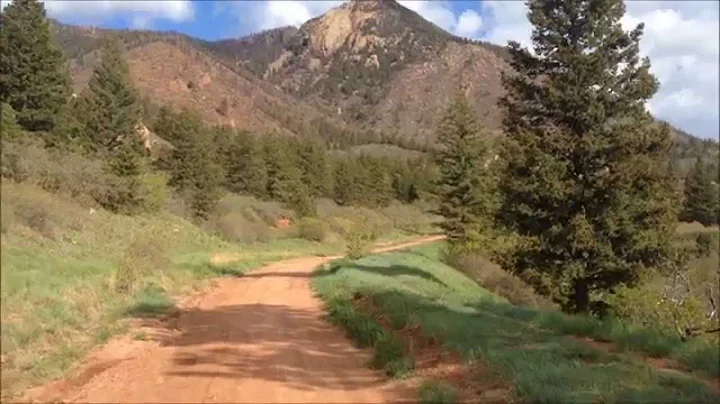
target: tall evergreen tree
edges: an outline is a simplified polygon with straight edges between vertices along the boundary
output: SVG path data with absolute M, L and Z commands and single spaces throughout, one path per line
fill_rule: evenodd
M 301 173 L 301 181 L 308 187 L 308 191 L 314 196 L 320 196 L 327 192 L 328 185 L 325 179 L 327 166 L 324 146 L 311 139 L 303 139 L 298 142 L 297 146 L 299 161 L 299 166 Z
M 208 129 L 204 127 L 198 118 L 187 110 L 183 110 L 171 120 L 163 122 L 162 133 L 173 139 L 174 149 L 169 163 L 170 173 L 170 179 L 169 184 L 188 197 L 194 216 L 200 219 L 207 219 L 220 198 L 220 189 L 224 175 L 217 153 Z
M 264 146 L 260 140 L 256 138 L 252 138 L 245 157 L 247 162 L 247 169 L 249 170 L 244 177 L 245 186 L 247 192 L 259 198 L 268 197 L 267 191 L 269 180 Z
M 685 221 L 696 221 L 701 223 L 706 226 L 712 225 L 718 222 L 717 214 L 719 201 L 718 186 L 714 180 L 712 170 L 704 164 L 701 158 L 698 158 L 693 169 L 685 179 L 684 190 L 684 201 L 683 210 L 681 214 L 681 219 Z
M 392 179 L 390 175 L 390 169 L 384 160 L 376 159 L 370 162 L 369 173 L 369 177 L 371 190 L 368 194 L 371 198 L 371 206 L 376 208 L 385 207 L 389 205 L 393 198 L 393 194 Z
M 351 159 L 347 158 L 341 158 L 336 160 L 333 171 L 334 181 L 334 186 L 333 199 L 338 205 L 347 206 L 354 204 L 356 200 L 356 185 L 355 176 L 356 174 L 355 165 Z
M 301 171 L 297 146 L 294 142 L 278 138 L 270 138 L 265 145 L 265 159 L 267 170 L 267 176 L 268 194 L 271 198 L 285 203 L 300 216 L 315 216 L 315 196 L 312 191 L 312 184 L 303 183 L 303 172 Z
M 136 127 L 140 120 L 140 105 L 138 101 L 137 94 L 130 81 L 129 70 L 121 44 L 117 38 L 109 38 L 102 49 L 102 58 L 100 63 L 95 69 L 89 83 L 86 97 L 83 101 L 86 109 L 83 116 L 87 145 L 94 150 L 113 149 L 124 136 L 135 135 Z
M 489 229 L 493 213 L 493 193 L 488 172 L 483 165 L 486 152 L 486 145 L 472 109 L 464 96 L 460 95 L 456 101 L 449 107 L 439 126 L 437 138 L 440 147 L 437 156 L 437 161 L 440 171 L 440 176 L 435 191 L 439 200 L 438 214 L 444 218 L 441 226 L 447 235 L 449 242 L 469 248 L 477 248 L 482 232 Z
M 52 44 L 49 24 L 45 16 L 45 9 L 43 3 L 37 0 L 16 0 L 6 6 L 0 14 L 0 103 L 8 103 L 16 111 L 18 123 L 27 131 L 49 131 L 54 128 L 58 111 L 66 102 L 70 93 L 70 81 L 63 54 Z
M 108 161 L 109 170 L 119 178 L 119 182 L 113 190 L 111 199 L 106 207 L 116 211 L 127 213 L 136 213 L 142 210 L 146 195 L 146 189 L 142 182 L 141 178 L 148 170 L 148 162 L 143 153 L 143 145 L 141 139 L 137 136 L 126 136 L 119 140 L 115 147 L 111 150 Z
M 540 291 L 552 296 L 567 310 L 583 312 L 589 310 L 591 294 L 623 284 L 633 284 L 642 270 L 661 265 L 670 248 L 676 214 L 677 194 L 666 163 L 672 143 L 667 126 L 655 125 L 643 106 L 657 91 L 658 83 L 650 73 L 649 59 L 639 59 L 639 44 L 643 29 L 642 24 L 627 33 L 620 24 L 626 9 L 622 0 L 530 0 L 528 17 L 533 26 L 533 53 L 512 41 L 508 48 L 514 73 L 503 76 L 506 95 L 500 103 L 505 112 L 504 126 L 507 137 L 502 156 L 507 165 L 500 184 L 504 202 L 499 218 L 521 237 L 512 258 L 516 273 L 530 282 Z

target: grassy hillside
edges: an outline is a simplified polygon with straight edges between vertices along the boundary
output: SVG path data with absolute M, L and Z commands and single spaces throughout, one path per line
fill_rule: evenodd
M 36 166 L 24 183 L 3 179 L 1 203 L 2 221 L 0 269 L 2 308 L 2 398 L 12 397 L 25 388 L 62 375 L 91 348 L 125 329 L 129 317 L 161 314 L 174 309 L 174 298 L 206 287 L 208 279 L 225 275 L 235 275 L 268 262 L 297 256 L 339 254 L 344 248 L 344 235 L 359 223 L 371 227 L 380 242 L 408 239 L 412 233 L 427 231 L 433 227 L 416 207 L 392 205 L 382 211 L 338 206 L 327 200 L 319 201 L 325 220 L 301 220 L 280 229 L 273 225 L 279 218 L 293 215 L 276 202 L 263 202 L 250 197 L 229 194 L 221 200 L 210 220 L 199 224 L 188 220 L 181 200 L 171 197 L 160 212 L 133 216 L 111 213 L 85 200 L 80 192 L 73 198 L 68 195 L 74 188 L 62 182 L 64 192 L 52 193 L 42 188 L 47 185 L 45 166 Z M 72 181 L 73 176 L 62 179 L 53 165 L 56 181 Z M 93 174 L 87 161 L 84 174 Z M 42 154 L 46 165 L 52 159 Z
M 49 193 L 35 186 L 4 181 L 2 185 L 2 252 L 0 261 L 2 282 L 2 375 L 3 397 L 46 379 L 59 376 L 95 344 L 101 343 L 124 327 L 123 317 L 131 315 L 165 311 L 173 307 L 171 297 L 204 287 L 205 283 L 198 280 L 230 273 L 237 273 L 270 261 L 292 256 L 339 251 L 338 243 L 323 245 L 300 239 L 276 240 L 268 244 L 243 245 L 230 243 L 196 226 L 183 218 L 167 213 L 154 216 L 125 216 L 85 207 L 69 198 Z
M 629 328 L 613 322 L 565 315 L 554 311 L 541 311 L 511 305 L 440 261 L 442 244 L 437 243 L 401 252 L 370 256 L 354 261 L 336 261 L 318 272 L 313 284 L 327 304 L 331 320 L 345 327 L 355 339 L 376 349 L 376 358 L 394 344 L 396 356 L 379 364 L 391 374 L 404 375 L 413 367 L 412 349 L 403 343 L 402 334 L 409 328 L 419 325 L 425 337 L 439 340 L 445 350 L 460 354 L 470 375 L 480 374 L 474 370 L 487 366 L 489 370 L 483 377 L 510 384 L 511 396 L 533 402 L 637 402 L 715 402 L 720 396 L 702 380 L 718 375 L 718 353 L 716 347 L 702 342 L 686 343 L 650 330 Z M 449 387 L 433 382 L 422 389 L 424 395 L 454 396 L 442 392 Z M 652 364 L 645 355 L 660 357 L 680 370 L 667 370 Z M 379 313 L 367 313 L 357 302 L 370 300 Z M 392 370 L 404 363 L 402 373 Z M 473 396 L 482 398 L 482 390 Z M 377 319 L 387 327 L 380 327 Z

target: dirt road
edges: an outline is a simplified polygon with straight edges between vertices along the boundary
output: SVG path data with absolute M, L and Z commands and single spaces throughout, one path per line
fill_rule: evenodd
M 53 383 L 29 392 L 27 398 L 34 401 L 105 402 L 184 402 L 321 403 L 370 403 L 414 401 L 417 387 L 411 382 L 388 381 L 378 372 L 367 367 L 371 352 L 354 347 L 341 330 L 325 322 L 321 302 L 313 295 L 309 284 L 312 270 L 332 258 L 311 257 L 284 261 L 270 265 L 239 278 L 223 278 L 214 289 L 183 304 L 178 314 L 168 320 L 146 325 L 147 341 L 138 341 L 127 336 L 113 340 L 86 359 L 75 378 Z M 433 241 L 440 237 L 429 237 L 415 242 L 379 249 L 387 251 Z

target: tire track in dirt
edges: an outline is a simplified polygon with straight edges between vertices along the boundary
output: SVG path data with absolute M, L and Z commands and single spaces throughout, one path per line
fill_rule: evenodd
M 26 399 L 32 401 L 100 402 L 147 402 L 350 403 L 411 402 L 416 400 L 417 381 L 389 381 L 381 373 L 368 368 L 371 352 L 357 348 L 347 339 L 342 331 L 327 322 L 321 301 L 314 296 L 310 286 L 312 273 L 316 267 L 337 257 L 309 257 L 278 262 L 238 278 L 222 278 L 213 290 L 186 302 L 174 316 L 163 321 L 149 321 L 143 324 L 149 336 L 148 341 L 134 341 L 127 335 L 112 340 L 87 358 L 76 373 L 81 377 L 56 382 L 28 391 Z M 441 239 L 440 235 L 376 250 L 382 252 L 405 248 Z

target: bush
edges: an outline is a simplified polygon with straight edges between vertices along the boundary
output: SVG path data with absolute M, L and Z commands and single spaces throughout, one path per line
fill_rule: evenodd
M 371 364 L 374 369 L 384 369 L 387 376 L 398 376 L 400 372 L 407 371 L 408 367 L 403 368 L 398 364 L 403 364 L 404 360 L 404 344 L 397 338 L 389 334 L 383 334 L 376 343 L 373 358 Z
M 396 202 L 385 208 L 381 212 L 392 224 L 394 228 L 410 234 L 415 234 L 429 232 L 433 227 L 433 218 L 414 205 L 409 205 L 401 204 Z
M 696 236 L 696 245 L 697 255 L 702 257 L 705 256 L 709 256 L 714 249 L 714 241 L 712 235 L 708 233 L 701 233 Z
M 443 261 L 464 273 L 481 285 L 495 294 L 503 297 L 513 304 L 537 308 L 555 308 L 554 304 L 548 299 L 535 292 L 533 288 L 521 279 L 484 258 L 478 253 L 470 251 L 460 246 L 454 246 L 449 244 L 443 254 Z
M 149 172 L 144 174 L 140 177 L 141 195 L 141 206 L 143 211 L 148 212 L 157 212 L 163 209 L 166 200 L 170 199 L 171 191 L 167 183 L 168 179 L 166 175 L 162 173 Z
M 271 234 L 271 228 L 263 221 L 254 221 L 249 219 L 241 212 L 233 212 L 217 217 L 212 217 L 209 221 L 205 223 L 204 227 L 219 234 L 223 239 L 234 242 L 245 243 L 264 242 L 269 241 Z
M 690 295 L 682 297 L 678 296 L 674 299 L 666 296 L 650 282 L 646 281 L 634 288 L 622 287 L 617 289 L 616 293 L 608 297 L 607 301 L 611 306 L 615 315 L 634 326 L 648 327 L 657 330 L 666 335 L 674 335 L 679 337 L 678 330 L 692 329 L 696 327 L 705 328 L 710 321 L 705 314 L 705 308 L 702 302 L 694 296 Z
M 8 231 L 11 225 L 18 224 L 31 229 L 44 237 L 53 239 L 57 237 L 59 232 L 66 229 L 77 230 L 82 227 L 86 212 L 76 204 L 62 197 L 54 196 L 35 186 L 24 184 L 15 184 L 11 182 L 3 181 L 2 186 L 2 210 L 4 231 Z
M 114 285 L 117 292 L 122 293 L 130 293 L 134 291 L 138 282 L 143 276 L 153 272 L 158 272 L 164 270 L 170 263 L 168 247 L 163 229 L 150 228 L 138 236 L 127 246 L 120 263 L 116 271 Z
M 377 237 L 375 233 L 367 225 L 359 224 L 344 235 L 346 243 L 346 256 L 352 259 L 357 259 L 369 253 L 373 242 Z
M 325 240 L 327 236 L 329 228 L 327 224 L 317 219 L 307 218 L 302 218 L 298 224 L 298 237 L 311 241 L 321 242 Z
M 50 150 L 44 148 L 41 140 L 30 136 L 22 141 L 12 142 L 2 141 L 2 176 L 18 182 L 24 182 L 36 185 L 49 192 L 66 194 L 81 203 L 87 205 L 99 205 L 110 209 L 125 189 L 122 185 L 120 178 L 107 172 L 103 161 L 69 151 L 56 149 Z

